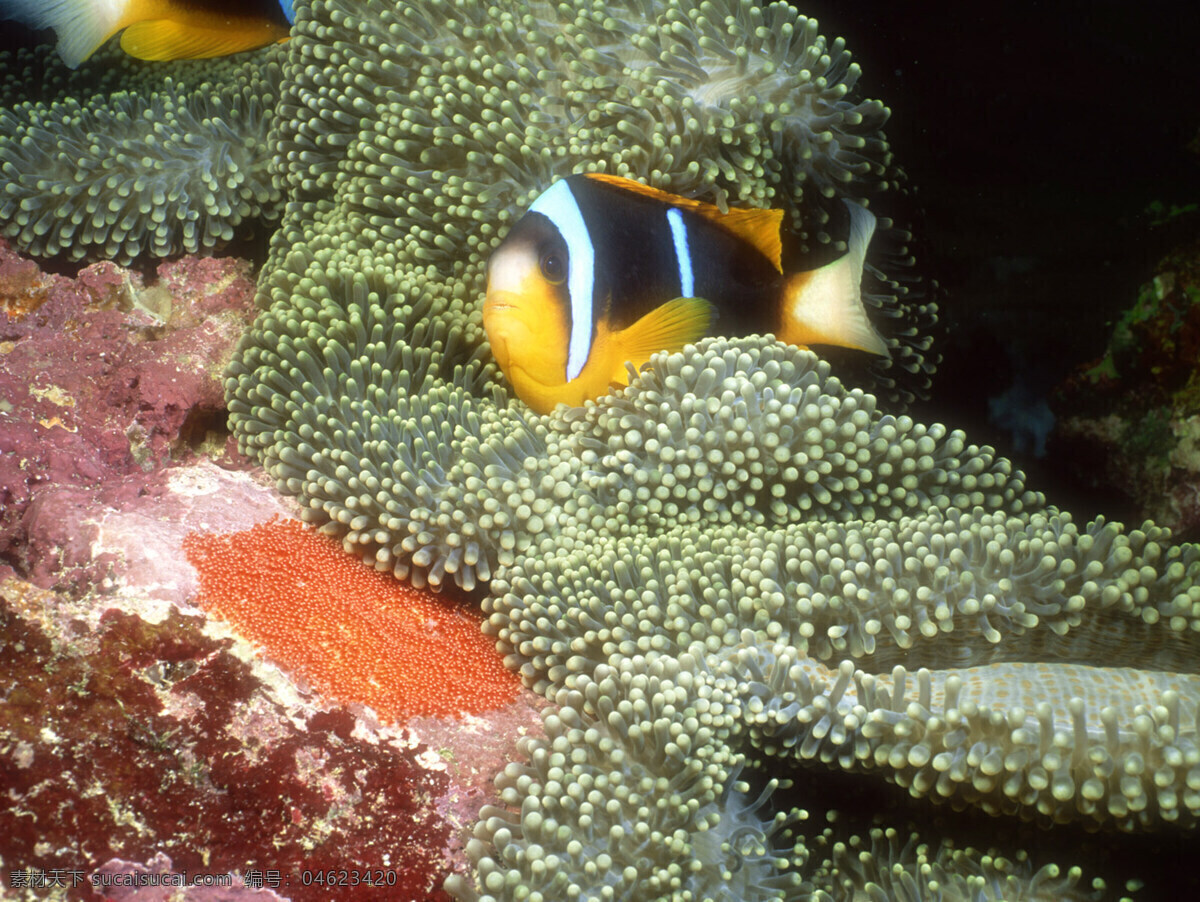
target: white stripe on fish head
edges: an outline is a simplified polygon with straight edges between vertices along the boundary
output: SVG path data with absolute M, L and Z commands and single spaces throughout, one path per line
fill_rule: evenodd
M 568 273 L 567 284 L 571 307 L 571 332 L 569 342 L 566 378 L 568 382 L 579 376 L 589 356 L 593 326 L 593 306 L 595 254 L 589 233 L 576 199 L 570 189 L 566 179 L 561 179 L 540 195 L 531 206 L 529 210 L 545 215 L 558 230 L 568 248 Z
M 686 226 L 681 211 L 677 208 L 670 208 L 667 213 L 667 219 L 671 231 L 678 268 L 681 288 L 681 297 L 694 297 L 694 275 Z

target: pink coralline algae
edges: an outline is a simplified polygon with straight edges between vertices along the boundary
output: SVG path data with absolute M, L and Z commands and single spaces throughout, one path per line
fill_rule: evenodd
M 6 801 L 0 812 L 0 883 L 11 889 L 13 880 L 44 881 L 49 873 L 80 880 L 69 898 L 151 900 L 155 895 L 93 891 L 92 875 L 153 871 L 235 877 L 227 892 L 168 897 L 197 900 L 271 898 L 239 891 L 260 888 L 291 901 L 440 899 L 450 828 L 433 808 L 450 783 L 446 774 L 421 763 L 430 753 L 415 741 L 406 745 L 363 733 L 351 712 L 284 708 L 246 661 L 230 653 L 230 640 L 207 637 L 202 618 L 175 613 L 157 625 L 116 609 L 104 614 L 97 632 L 63 639 L 44 632 L 34 616 L 49 594 L 13 579 L 0 582 L 0 682 L 7 694 L 0 706 L 0 782 Z
M 99 502 L 111 504 L 156 490 L 155 469 L 207 455 L 228 466 L 236 460 L 223 428 L 224 406 L 221 376 L 241 333 L 253 315 L 253 284 L 247 263 L 234 259 L 187 258 L 159 265 L 157 282 L 148 286 L 139 274 L 105 262 L 86 267 L 74 280 L 43 272 L 0 240 L 0 559 L 10 560 L 19 572 L 43 586 L 93 582 L 105 563 L 90 561 L 90 532 L 82 513 Z

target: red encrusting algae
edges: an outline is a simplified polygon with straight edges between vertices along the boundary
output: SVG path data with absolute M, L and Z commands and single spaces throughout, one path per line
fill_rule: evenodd
M 418 590 L 388 574 L 372 570 L 331 539 L 294 520 L 274 520 L 246 531 L 226 535 L 192 534 L 183 543 L 188 558 L 200 575 L 200 605 L 230 622 L 241 633 L 263 647 L 272 659 L 303 676 L 318 692 L 340 702 L 369 704 L 384 721 L 399 722 L 418 715 L 449 717 L 495 709 L 512 701 L 520 684 L 517 676 L 506 669 L 493 641 L 480 632 L 482 616 L 466 599 Z

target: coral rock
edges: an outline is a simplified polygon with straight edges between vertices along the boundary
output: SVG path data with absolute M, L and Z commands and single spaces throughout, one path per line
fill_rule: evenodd
M 22 571 L 43 585 L 51 585 L 86 556 L 86 551 L 66 546 L 87 541 L 86 530 L 75 529 L 86 509 L 144 493 L 152 480 L 146 475 L 157 468 L 208 453 L 233 466 L 223 438 L 223 400 L 220 376 L 251 313 L 253 288 L 247 264 L 239 260 L 178 261 L 161 266 L 158 283 L 147 287 L 139 275 L 108 263 L 93 264 L 72 280 L 39 272 L 0 241 L 0 470 L 0 553 L 14 558 Z M 55 538 L 70 523 L 72 536 Z
M 196 875 L 234 875 L 234 887 L 258 874 L 266 887 L 295 902 L 330 898 L 330 890 L 310 878 L 328 870 L 374 871 L 385 881 L 381 886 L 344 887 L 337 899 L 436 899 L 450 829 L 429 807 L 449 786 L 446 774 L 428 766 L 428 751 L 417 742 L 384 741 L 363 732 L 359 721 L 344 709 L 320 712 L 287 702 L 227 640 L 207 636 L 203 617 L 174 613 L 157 625 L 116 609 L 105 614 L 97 630 L 59 636 L 31 618 L 55 602 L 50 593 L 10 579 L 0 585 L 0 681 L 13 689 L 0 706 L 0 778 L 7 802 L 0 814 L 0 859 L 8 886 L 12 872 L 47 872 L 112 873 L 112 858 L 149 863 L 158 852 L 169 857 L 174 870 Z
M 1150 518 L 1189 539 L 1200 535 L 1200 355 L 1200 241 L 1194 240 L 1176 249 L 1159 262 L 1154 277 L 1141 286 L 1134 304 L 1117 321 L 1104 356 L 1082 367 L 1057 389 L 1054 401 L 1059 425 L 1054 437 L 1061 457 L 1093 488 L 1128 499 L 1132 517 Z

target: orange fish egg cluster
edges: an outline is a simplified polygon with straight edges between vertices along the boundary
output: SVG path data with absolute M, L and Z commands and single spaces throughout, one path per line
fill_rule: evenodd
M 269 657 L 306 678 L 315 690 L 335 700 L 368 704 L 386 721 L 395 722 L 417 715 L 452 716 L 494 709 L 514 699 L 520 680 L 505 668 L 493 642 L 480 632 L 482 616 L 469 601 L 418 590 L 388 574 L 373 571 L 331 539 L 292 519 L 257 525 L 248 531 L 224 535 L 194 534 L 185 539 L 183 549 L 200 576 L 199 602 L 266 650 Z

